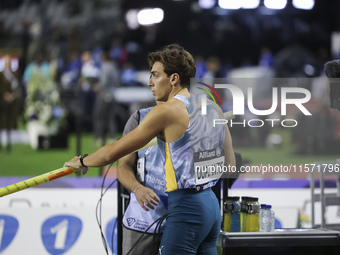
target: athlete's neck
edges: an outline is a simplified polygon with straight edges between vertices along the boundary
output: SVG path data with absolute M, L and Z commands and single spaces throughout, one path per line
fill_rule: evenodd
M 182 95 L 187 97 L 191 95 L 189 93 L 187 89 L 188 88 L 182 88 L 182 87 L 178 89 L 177 88 L 176 93 L 175 91 L 173 95 L 170 94 L 169 98 L 172 98 L 176 96 L 177 95 Z

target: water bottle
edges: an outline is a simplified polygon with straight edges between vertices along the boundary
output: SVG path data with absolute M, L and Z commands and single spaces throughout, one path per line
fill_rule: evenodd
M 240 207 L 239 197 L 227 197 L 225 202 L 224 205 L 224 231 L 229 232 L 240 232 L 240 211 L 241 205 Z
M 268 209 L 270 210 L 268 210 L 269 214 L 268 212 L 269 221 L 268 228 L 268 232 L 273 232 L 275 228 L 275 214 L 274 209 L 273 211 L 271 204 Z
M 268 219 L 267 218 L 266 212 L 267 210 L 267 205 L 265 204 L 261 204 L 260 212 L 259 214 L 260 228 L 260 232 L 266 232 L 266 223 Z
M 231 232 L 240 232 L 240 211 L 241 207 L 240 204 L 239 197 L 233 197 L 232 199 L 233 203 L 232 201 L 231 219 Z
M 248 197 L 248 200 L 246 204 L 246 211 L 244 223 L 244 232 L 259 232 L 259 227 L 260 229 L 259 223 L 259 219 L 260 205 L 258 202 L 258 198 L 252 197 Z
M 231 232 L 231 205 L 232 201 L 228 200 L 228 197 L 224 203 L 223 226 L 223 231 L 227 232 Z
M 241 199 L 241 204 L 240 202 L 241 207 L 240 220 L 240 232 L 245 232 L 245 220 L 247 212 L 247 204 L 249 204 L 249 199 L 251 199 L 251 197 L 242 196 Z

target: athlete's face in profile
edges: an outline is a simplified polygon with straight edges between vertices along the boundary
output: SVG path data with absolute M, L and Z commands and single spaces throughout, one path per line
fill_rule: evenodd
M 164 71 L 163 64 L 159 62 L 155 62 L 151 70 L 151 75 L 148 84 L 152 91 L 156 101 L 161 101 L 166 102 L 172 89 L 171 82 L 170 84 L 170 79 Z

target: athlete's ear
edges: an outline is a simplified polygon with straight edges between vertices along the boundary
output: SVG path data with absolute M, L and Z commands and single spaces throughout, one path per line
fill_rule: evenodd
M 174 85 L 179 82 L 180 78 L 180 77 L 177 73 L 173 73 L 172 75 L 171 73 L 170 80 L 171 85 Z

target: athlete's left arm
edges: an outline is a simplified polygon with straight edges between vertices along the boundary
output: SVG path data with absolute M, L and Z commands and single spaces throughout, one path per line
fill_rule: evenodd
M 225 166 L 227 167 L 231 167 L 236 166 L 236 161 L 234 152 L 232 144 L 232 140 L 230 132 L 228 127 L 226 123 L 225 125 L 225 137 L 223 145 L 224 152 L 225 158 Z M 223 112 L 220 107 L 219 108 L 216 104 L 215 107 L 219 113 L 222 119 L 224 116 Z
M 236 161 L 234 152 L 232 144 L 232 140 L 231 135 L 229 131 L 229 129 L 227 125 L 225 125 L 225 139 L 223 145 L 225 157 L 225 166 L 229 167 L 229 166 L 231 167 L 236 165 Z

